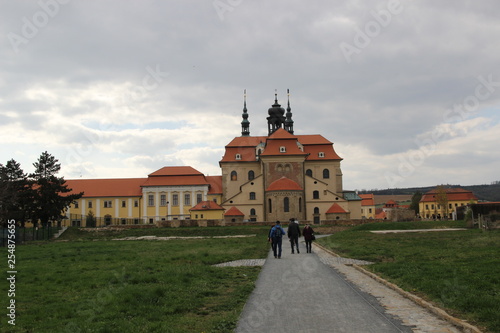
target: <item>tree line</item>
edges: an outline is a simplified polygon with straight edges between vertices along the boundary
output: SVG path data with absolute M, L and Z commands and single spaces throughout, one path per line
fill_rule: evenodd
M 0 224 L 6 227 L 7 221 L 15 219 L 23 228 L 26 222 L 31 221 L 34 225 L 41 224 L 44 228 L 50 221 L 59 221 L 64 217 L 63 213 L 69 205 L 82 197 L 83 192 L 76 194 L 67 194 L 72 191 L 66 184 L 65 178 L 56 176 L 60 170 L 61 166 L 58 160 L 46 151 L 44 151 L 33 165 L 36 169 L 33 173 L 27 174 L 23 171 L 19 163 L 13 159 L 10 160 L 4 165 L 0 163 Z

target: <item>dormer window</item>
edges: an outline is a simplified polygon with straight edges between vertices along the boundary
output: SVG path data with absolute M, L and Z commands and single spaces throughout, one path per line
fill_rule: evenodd
M 286 147 L 282 146 L 280 148 L 280 153 L 286 153 Z
M 319 152 L 318 155 L 319 158 L 324 158 L 325 156 L 324 152 Z
M 264 142 L 260 142 L 256 147 L 255 153 L 256 155 L 256 160 L 259 160 L 261 154 L 264 153 L 265 147 L 266 146 Z
M 241 160 L 241 154 L 236 154 L 235 159 L 237 160 Z

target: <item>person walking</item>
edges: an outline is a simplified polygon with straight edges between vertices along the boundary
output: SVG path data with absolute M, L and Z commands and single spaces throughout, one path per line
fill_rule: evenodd
M 281 259 L 282 249 L 282 236 L 286 234 L 285 230 L 281 227 L 280 222 L 281 221 L 276 221 L 276 225 L 271 229 L 270 236 L 272 240 L 273 244 L 273 251 L 275 258 Z
M 307 223 L 302 232 L 306 245 L 306 249 L 307 253 L 312 253 L 312 242 L 314 238 L 314 230 L 310 227 L 309 223 L 308 225 Z
M 272 226 L 271 227 L 268 232 L 268 242 L 272 243 L 271 244 L 271 246 L 274 253 L 275 242 L 274 244 L 274 242 L 272 236 L 271 238 L 271 233 L 274 227 L 274 225 Z
M 301 236 L 301 233 L 299 225 L 297 220 L 294 220 L 293 217 L 290 221 L 288 228 L 288 236 L 291 246 L 291 253 L 294 254 L 294 247 L 296 247 L 297 251 L 297 253 L 300 253 L 299 248 L 298 238 Z

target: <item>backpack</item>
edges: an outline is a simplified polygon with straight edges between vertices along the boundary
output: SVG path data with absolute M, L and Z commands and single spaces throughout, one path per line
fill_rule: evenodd
M 280 227 L 275 227 L 274 230 L 274 236 L 272 237 L 277 238 L 281 238 L 283 234 L 282 231 L 281 227 L 279 226 Z

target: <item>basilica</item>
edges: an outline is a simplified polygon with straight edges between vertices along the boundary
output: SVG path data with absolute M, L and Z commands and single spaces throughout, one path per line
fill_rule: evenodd
M 361 198 L 351 191 L 344 191 L 342 183 L 341 158 L 335 151 L 332 142 L 319 134 L 295 135 L 289 95 L 286 110 L 279 103 L 276 93 L 274 103 L 268 110 L 268 136 L 251 136 L 249 116 L 245 95 L 241 126 L 241 136 L 236 137 L 225 146 L 225 154 L 219 162 L 222 176 L 208 176 L 189 166 L 167 166 L 153 172 L 144 178 L 116 179 L 89 179 L 67 180 L 68 185 L 75 193 L 84 192 L 84 196 L 68 208 L 66 221 L 68 225 L 84 226 L 88 223 L 90 214 L 96 226 L 118 224 L 151 224 L 165 221 L 188 220 L 238 222 L 286 221 L 292 218 L 317 224 L 323 220 L 348 219 L 361 219 Z

